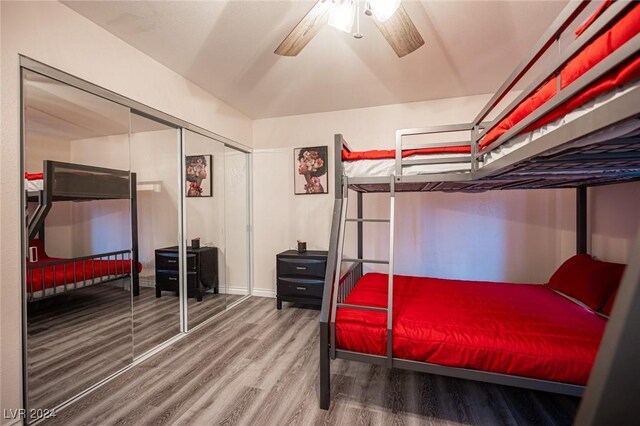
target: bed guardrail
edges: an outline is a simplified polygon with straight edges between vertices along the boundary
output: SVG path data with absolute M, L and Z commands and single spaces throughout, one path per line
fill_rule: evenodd
M 395 172 L 397 181 L 401 181 L 406 167 L 420 164 L 469 163 L 469 170 L 474 173 L 481 169 L 486 156 L 519 134 L 540 119 L 590 86 L 614 69 L 640 54 L 640 35 L 636 35 L 570 84 L 563 87 L 560 76 L 561 69 L 623 14 L 636 5 L 633 1 L 619 0 L 609 6 L 583 33 L 564 48 L 561 44 L 561 37 L 590 2 L 588 0 L 569 3 L 539 40 L 530 52 L 491 98 L 471 123 L 397 130 L 396 135 L 396 159 Z M 558 90 L 554 96 L 491 143 L 482 146 L 482 141 L 493 128 L 555 75 Z M 554 47 L 558 53 L 558 57 L 541 72 L 536 71 L 536 76 L 530 84 L 490 121 L 485 120 L 497 108 L 506 97 L 530 72 L 543 56 Z M 411 160 L 403 160 L 402 155 L 403 150 L 414 149 L 470 146 L 469 155 L 465 157 Z M 450 133 L 468 131 L 469 135 L 462 140 L 447 142 L 428 142 L 416 145 L 406 144 L 405 139 L 410 136 Z
M 132 271 L 138 267 L 132 263 L 130 250 L 122 250 L 68 259 L 60 259 L 49 262 L 35 263 L 27 263 L 26 277 L 28 298 L 29 301 L 39 300 L 69 291 L 115 280 L 130 276 Z M 128 263 L 129 269 L 124 268 Z
M 473 164 L 473 150 L 475 146 L 472 142 L 473 138 L 472 132 L 476 131 L 473 124 L 456 124 L 421 128 L 401 129 L 396 132 L 395 175 L 398 181 L 404 175 L 403 171 L 407 167 L 415 165 L 446 164 L 451 164 L 466 163 L 470 165 L 469 169 L 471 172 Z M 469 147 L 469 153 L 455 156 L 449 155 L 445 157 L 436 158 L 404 159 L 402 154 L 406 150 L 414 150 L 438 148 L 450 148 L 453 147 Z M 459 137 L 456 140 L 431 142 L 413 143 L 409 144 L 404 141 L 409 137 L 436 135 L 448 135 L 453 133 L 453 137 Z

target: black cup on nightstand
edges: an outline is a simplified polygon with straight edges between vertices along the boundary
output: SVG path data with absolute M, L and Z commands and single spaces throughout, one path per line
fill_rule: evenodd
M 298 253 L 304 253 L 307 251 L 306 246 L 306 242 L 302 242 L 298 241 L 297 245 L 298 243 L 297 249 Z
M 191 248 L 194 249 L 199 249 L 200 247 L 200 239 L 192 239 L 191 242 Z

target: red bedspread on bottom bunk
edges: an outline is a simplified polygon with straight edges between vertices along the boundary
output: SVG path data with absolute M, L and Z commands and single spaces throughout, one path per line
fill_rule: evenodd
M 63 259 L 53 258 L 46 258 L 36 262 L 28 262 L 28 267 L 37 266 L 27 270 L 27 291 L 30 293 L 41 291 L 43 287 L 47 289 L 55 287 L 63 287 L 66 281 L 67 286 L 73 287 L 73 283 L 104 277 L 129 274 L 131 271 L 131 260 L 97 260 L 73 261 L 71 258 L 68 263 L 60 264 L 53 266 L 46 266 L 47 262 L 58 261 Z M 142 265 L 138 262 L 138 272 L 142 270 Z
M 537 285 L 477 282 L 400 276 L 394 276 L 393 346 L 394 357 L 443 365 L 577 384 L 586 384 L 599 347 L 606 323 L 605 319 L 567 299 L 545 286 Z M 336 319 L 336 342 L 339 349 L 382 355 L 386 355 L 386 313 L 340 307 Z M 346 303 L 383 307 L 387 304 L 387 274 L 369 273 L 362 278 L 347 298 Z

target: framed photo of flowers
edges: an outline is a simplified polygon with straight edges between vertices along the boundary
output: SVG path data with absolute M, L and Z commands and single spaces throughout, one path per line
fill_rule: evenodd
M 185 193 L 187 197 L 212 197 L 212 191 L 213 185 L 212 181 L 213 177 L 212 172 L 212 155 L 193 155 L 185 157 Z
M 301 194 L 328 194 L 328 146 L 318 146 L 316 147 L 294 148 L 294 192 L 296 195 Z

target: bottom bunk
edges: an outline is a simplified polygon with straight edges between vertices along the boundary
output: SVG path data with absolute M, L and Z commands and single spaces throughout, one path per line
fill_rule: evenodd
M 26 265 L 26 278 L 27 300 L 31 301 L 94 285 L 127 277 L 132 274 L 132 263 L 129 250 L 125 250 L 67 259 L 49 257 L 41 243 L 36 239 L 30 244 L 35 250 L 35 254 Z M 142 264 L 138 262 L 136 269 L 138 273 L 142 270 Z M 133 282 L 135 292 L 137 283 Z
M 389 281 L 387 274 L 367 273 L 363 277 L 361 264 L 353 266 L 341 279 L 337 290 L 335 320 L 332 325 L 332 352 L 336 357 L 471 379 L 581 396 L 594 364 L 609 314 L 626 265 L 599 261 L 588 255 L 576 255 L 565 262 L 545 285 L 470 281 L 393 275 L 393 308 L 390 346 L 388 340 L 387 306 Z M 391 358 L 387 352 L 391 346 Z
M 415 361 L 584 385 L 588 379 L 606 323 L 606 319 L 555 292 L 547 286 L 532 284 L 518 284 L 464 281 L 422 277 L 394 276 L 394 297 L 392 346 L 394 357 Z M 342 308 L 337 310 L 336 325 L 336 343 L 338 349 L 385 356 L 387 344 L 386 313 L 358 309 Z M 367 273 L 357 284 L 344 302 L 348 304 L 383 307 L 387 306 L 387 274 Z

